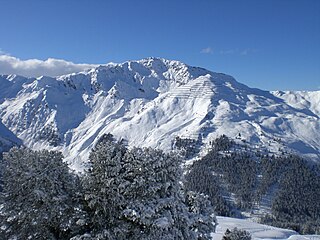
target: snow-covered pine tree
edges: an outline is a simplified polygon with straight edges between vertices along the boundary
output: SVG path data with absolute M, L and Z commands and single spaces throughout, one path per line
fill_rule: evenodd
M 91 228 L 91 238 L 102 239 L 115 239 L 115 233 L 118 232 L 120 240 L 120 235 L 123 232 L 116 230 L 120 224 L 120 214 L 125 205 L 124 198 L 120 191 L 120 188 L 124 178 L 123 157 L 127 149 L 119 143 L 114 142 L 110 134 L 102 137 L 90 154 L 89 161 L 90 166 L 83 181 L 85 192 L 85 199 L 88 205 Z M 80 237 L 76 239 L 83 239 L 84 235 Z
M 235 228 L 230 231 L 231 230 L 227 229 L 222 239 L 223 240 L 251 240 L 252 238 L 250 233 L 245 230 L 240 229 L 236 228 Z
M 215 228 L 217 224 L 217 221 L 214 213 L 214 209 L 207 195 L 198 193 L 192 191 L 188 191 L 186 195 L 186 203 L 189 208 L 190 216 L 192 229 L 197 233 L 197 239 L 211 239 L 210 233 L 215 232 Z
M 75 191 L 79 186 L 79 182 L 76 176 L 69 172 L 67 164 L 62 161 L 63 157 L 60 152 L 52 151 L 34 151 L 22 148 L 12 148 L 10 152 L 4 155 L 3 164 L 4 168 L 3 172 L 3 192 L 1 196 L 1 201 L 3 205 L 0 218 L 1 222 L 0 232 L 4 239 L 69 239 L 73 234 L 75 222 L 79 220 L 81 213 L 77 219 L 76 214 L 77 202 L 75 196 Z
M 190 222 L 188 209 L 184 202 L 184 196 L 183 191 L 179 182 L 181 175 L 180 166 L 181 162 L 179 158 L 172 154 L 166 154 L 161 151 L 148 148 L 144 149 L 134 148 L 125 155 L 125 167 L 127 171 L 126 177 L 129 182 L 123 194 L 128 201 L 126 208 L 123 212 L 125 219 L 131 223 L 132 230 L 129 234 L 135 239 L 195 239 L 196 235 L 194 231 L 190 231 Z
M 105 137 L 97 145 L 90 155 L 91 166 L 84 182 L 86 190 L 86 199 L 91 210 L 92 224 L 92 232 L 88 235 L 79 236 L 74 239 L 85 239 L 89 237 L 93 239 L 141 239 L 145 240 L 150 239 L 156 240 L 177 239 L 208 239 L 210 232 L 214 230 L 213 219 L 205 215 L 203 211 L 208 202 L 199 203 L 200 198 L 195 198 L 187 203 L 185 193 L 181 186 L 182 176 L 180 158 L 172 154 L 166 154 L 161 151 L 148 148 L 144 149 L 138 148 L 127 150 L 123 145 Z M 193 203 L 197 203 L 197 207 L 191 208 Z

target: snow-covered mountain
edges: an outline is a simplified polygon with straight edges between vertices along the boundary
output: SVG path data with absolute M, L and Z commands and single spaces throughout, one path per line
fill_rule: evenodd
M 130 61 L 120 64 L 110 64 L 82 72 L 62 76 L 54 78 L 50 77 L 28 78 L 12 75 L 0 75 L 0 117 L 3 124 L 28 146 L 35 149 L 46 148 L 62 150 L 66 157 L 75 167 L 87 158 L 90 150 L 104 133 L 112 133 L 115 137 L 127 139 L 129 145 L 158 147 L 167 150 L 171 149 L 173 140 L 176 136 L 192 138 L 202 137 L 204 144 L 224 133 L 231 138 L 249 142 L 252 147 L 267 146 L 270 151 L 276 152 L 280 150 L 291 151 L 306 155 L 308 157 L 319 159 L 320 155 L 320 91 L 308 92 L 270 92 L 251 88 L 240 83 L 230 76 L 212 72 L 202 68 L 189 66 L 184 63 L 157 58 L 149 58 L 137 61 Z
M 7 151 L 12 147 L 14 146 L 18 146 L 22 145 L 22 141 L 19 139 L 8 129 L 0 122 L 0 155 L 1 157 L 1 153 Z

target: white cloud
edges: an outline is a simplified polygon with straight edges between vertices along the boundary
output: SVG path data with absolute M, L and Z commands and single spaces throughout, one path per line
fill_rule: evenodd
M 46 61 L 35 59 L 22 60 L 18 58 L 12 56 L 6 55 L 2 53 L 0 48 L 0 74 L 15 74 L 30 77 L 37 77 L 42 75 L 51 76 L 57 76 L 70 73 L 82 71 L 86 69 L 92 68 L 98 66 L 94 64 L 78 64 L 71 62 L 59 59 L 48 58 Z
M 201 53 L 208 54 L 212 54 L 213 53 L 213 49 L 210 47 L 208 47 L 203 49 L 199 52 Z

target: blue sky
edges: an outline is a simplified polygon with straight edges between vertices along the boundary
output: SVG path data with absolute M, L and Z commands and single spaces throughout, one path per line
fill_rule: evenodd
M 23 60 L 30 59 L 45 60 L 49 58 L 63 59 L 71 62 L 93 64 L 111 62 L 120 62 L 153 56 L 179 60 L 191 65 L 204 67 L 213 71 L 226 73 L 234 76 L 238 81 L 253 87 L 270 90 L 320 90 L 320 0 L 217 0 L 160 0 L 156 1 L 146 0 L 109 1 L 105 0 L 20 0 L 0 0 L 1 13 L 0 18 L 0 50 L 2 55 L 9 55 Z

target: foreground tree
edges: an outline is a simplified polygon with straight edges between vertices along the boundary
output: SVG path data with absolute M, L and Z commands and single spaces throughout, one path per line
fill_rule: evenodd
M 145 149 L 136 148 L 129 150 L 119 143 L 115 143 L 109 137 L 99 142 L 89 157 L 91 165 L 84 183 L 86 191 L 86 199 L 91 212 L 92 226 L 91 239 L 154 239 L 209 239 L 209 234 L 214 231 L 215 225 L 214 218 L 210 211 L 202 211 L 208 207 L 209 202 L 199 203 L 203 198 L 194 195 L 187 197 L 184 192 L 180 183 L 182 175 L 180 167 L 181 161 L 177 156 L 149 148 Z M 76 239 L 86 239 L 89 235 L 82 235 Z
M 3 192 L 1 196 L 2 207 L 0 219 L 1 221 L 0 235 L 7 239 L 68 239 L 77 231 L 76 222 L 84 215 L 80 210 L 76 195 L 75 189 L 79 188 L 79 182 L 76 176 L 70 173 L 67 164 L 62 161 L 63 157 L 60 152 L 52 151 L 36 151 L 20 148 L 12 148 L 9 153 L 4 154 L 3 163 Z
M 211 239 L 210 233 L 215 231 L 216 223 L 217 223 L 216 218 L 214 213 L 214 209 L 207 195 L 201 194 L 195 192 L 189 191 L 186 195 L 186 203 L 189 209 L 191 222 L 190 226 L 193 231 L 197 233 L 197 239 Z
M 91 153 L 89 159 L 90 166 L 83 180 L 85 200 L 87 204 L 88 208 L 92 233 L 98 239 L 113 239 L 113 235 L 117 232 L 117 229 L 120 224 L 120 212 L 125 206 L 124 198 L 123 198 L 122 193 L 124 185 L 122 184 L 124 175 L 123 162 L 123 157 L 126 151 L 126 149 L 119 143 L 114 143 L 111 137 L 109 135 L 108 138 L 104 137 L 99 142 Z M 109 232 L 111 228 L 113 232 Z

